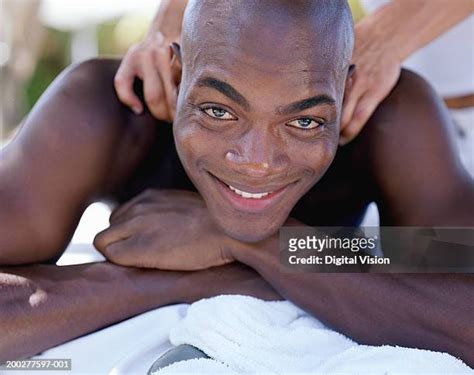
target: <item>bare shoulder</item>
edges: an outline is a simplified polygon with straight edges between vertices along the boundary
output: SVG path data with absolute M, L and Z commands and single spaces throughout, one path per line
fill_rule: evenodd
M 374 138 L 379 142 L 386 138 L 390 138 L 398 142 L 403 136 L 397 135 L 402 133 L 404 138 L 410 133 L 414 141 L 419 142 L 418 136 L 427 137 L 426 131 L 430 130 L 440 134 L 443 133 L 446 139 L 451 141 L 452 137 L 452 126 L 449 114 L 441 99 L 428 82 L 419 75 L 413 72 L 403 69 L 400 75 L 399 81 L 387 98 L 381 103 L 368 123 L 366 128 L 364 136 Z
M 375 197 L 380 209 L 383 223 L 405 225 L 448 225 L 467 224 L 474 221 L 472 215 L 466 214 L 454 206 L 463 206 L 459 200 L 461 193 L 465 198 L 464 208 L 474 204 L 474 192 L 472 180 L 462 165 L 457 152 L 454 135 L 454 128 L 449 113 L 441 99 L 427 81 L 413 72 L 403 70 L 397 85 L 376 111 L 352 147 L 362 156 L 361 161 L 365 166 L 370 183 L 375 187 Z
M 96 163 L 99 168 L 104 162 L 108 162 L 106 170 L 107 179 L 103 180 L 104 172 L 100 173 L 101 177 L 105 184 L 102 188 L 106 192 L 121 183 L 142 159 L 150 146 L 156 132 L 157 121 L 147 112 L 140 116 L 136 116 L 133 112 L 119 101 L 113 85 L 115 75 L 121 60 L 111 59 L 92 59 L 73 66 L 66 70 L 58 80 L 58 99 L 63 102 L 69 113 L 74 107 L 74 126 L 79 125 L 80 135 L 72 129 L 65 129 L 65 136 L 75 143 L 82 153 L 88 152 L 89 147 L 102 154 Z
M 121 61 L 112 59 L 92 59 L 70 66 L 61 73 L 42 98 L 38 104 L 39 108 L 44 109 L 43 105 L 50 104 L 54 99 L 55 105 L 54 109 L 55 117 L 64 116 L 64 120 L 69 119 L 69 121 L 55 121 L 60 127 L 67 128 L 72 124 L 81 124 L 81 135 L 85 137 L 92 135 L 111 135 L 115 132 L 122 132 L 134 119 L 129 110 L 119 102 L 115 94 L 113 83 L 114 76 Z
M 113 185 L 118 184 L 131 172 L 140 161 L 150 141 L 150 134 L 154 132 L 150 115 L 136 116 L 118 101 L 113 85 L 113 79 L 120 62 L 116 60 L 102 60 L 92 60 L 71 66 L 58 76 L 42 96 L 28 116 L 15 138 L 2 152 L 2 162 L 0 166 L 0 204 L 7 208 L 0 213 L 0 263 L 14 264 L 48 259 L 58 254 L 66 244 L 87 204 L 105 194 Z
M 30 114 L 18 135 L 12 143 L 11 148 L 23 149 L 26 159 L 21 166 L 30 169 L 36 163 L 46 165 L 46 159 L 49 166 L 56 165 L 58 169 L 74 167 L 76 173 L 84 172 L 87 176 L 84 181 L 96 189 L 100 188 L 100 180 L 104 180 L 103 173 L 107 173 L 110 181 L 114 180 L 117 174 L 122 174 L 122 170 L 136 158 L 140 158 L 141 149 L 147 144 L 150 132 L 153 132 L 151 115 L 136 116 L 117 100 L 112 80 L 121 61 L 110 59 L 94 59 L 73 65 L 62 72 L 43 95 Z M 128 155 L 125 160 L 120 157 L 120 153 Z

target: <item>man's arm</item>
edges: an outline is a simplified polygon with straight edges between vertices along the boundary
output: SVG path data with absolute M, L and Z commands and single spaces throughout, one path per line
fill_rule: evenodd
M 202 298 L 206 298 L 221 294 L 242 294 L 264 299 L 280 299 L 279 295 L 251 268 L 237 263 L 196 272 L 166 271 L 117 266 L 111 263 L 104 262 L 70 266 L 38 265 L 23 267 L 8 267 L 0 271 L 0 362 L 10 360 L 29 357 L 51 347 L 157 307 L 177 303 L 191 303 Z
M 17 135 L 0 153 L 0 265 L 9 265 L 48 261 L 59 256 L 67 244 L 85 208 L 93 201 L 105 196 L 111 188 L 124 180 L 136 166 L 152 140 L 155 122 L 148 113 L 138 118 L 120 104 L 115 95 L 113 87 L 113 77 L 120 62 L 111 60 L 91 60 L 69 68 L 59 76 L 43 95 L 31 112 Z
M 253 268 L 285 298 L 299 305 L 329 325 L 361 343 L 374 345 L 389 344 L 448 352 L 462 359 L 470 366 L 474 366 L 474 276 L 463 274 L 353 274 L 281 273 L 277 242 L 269 241 L 263 250 L 250 247 L 234 251 L 235 258 Z M 354 151 L 368 158 L 362 162 L 367 172 L 367 189 L 372 189 L 380 211 L 382 225 L 419 226 L 474 226 L 474 189 L 472 181 L 458 159 L 452 142 L 450 122 L 439 100 L 426 83 L 413 74 L 404 72 L 398 85 L 353 144 Z
M 312 314 L 325 323 L 358 342 L 369 345 L 393 345 L 447 352 L 460 358 L 470 366 L 474 367 L 474 317 L 472 311 L 474 304 L 474 276 L 459 274 L 360 274 L 345 273 L 337 274 L 313 273 L 295 273 L 281 272 L 277 242 L 263 250 L 255 251 L 250 250 L 236 254 L 237 260 L 248 265 L 254 269 L 284 298 L 293 302 Z

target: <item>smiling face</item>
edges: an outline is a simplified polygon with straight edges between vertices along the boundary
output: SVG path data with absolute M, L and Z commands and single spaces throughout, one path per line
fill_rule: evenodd
M 279 229 L 296 203 L 324 174 L 334 158 L 338 143 L 340 112 L 352 41 L 352 24 L 348 25 L 346 4 L 327 7 L 328 2 L 248 1 L 231 0 L 217 2 L 201 1 L 189 4 L 184 25 L 203 25 L 184 27 L 182 53 L 183 71 L 174 130 L 176 146 L 184 168 L 203 197 L 214 220 L 227 235 L 243 241 L 257 241 L 269 237 Z

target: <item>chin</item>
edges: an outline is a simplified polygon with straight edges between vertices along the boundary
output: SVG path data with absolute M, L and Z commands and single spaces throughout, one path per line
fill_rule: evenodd
M 217 222 L 222 231 L 228 236 L 239 241 L 252 243 L 264 240 L 272 236 L 277 233 L 285 221 L 285 219 L 277 221 L 273 220 L 269 223 L 249 219 L 236 223 L 235 220 L 230 221 L 222 220 Z

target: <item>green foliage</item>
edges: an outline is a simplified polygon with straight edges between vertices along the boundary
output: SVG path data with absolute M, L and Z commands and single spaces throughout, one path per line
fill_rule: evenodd
M 25 86 L 24 91 L 24 114 L 28 113 L 45 90 L 54 79 L 70 62 L 69 54 L 71 37 L 69 33 L 48 29 L 46 38 L 46 42 L 40 56 L 34 72 L 32 76 Z

